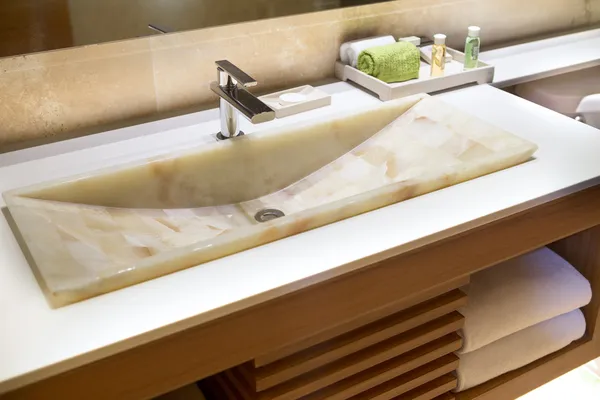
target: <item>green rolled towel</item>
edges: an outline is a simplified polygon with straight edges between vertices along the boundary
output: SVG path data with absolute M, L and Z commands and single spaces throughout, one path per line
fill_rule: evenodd
M 360 53 L 358 59 L 358 69 L 365 73 L 388 83 L 397 82 L 401 82 L 419 77 L 420 59 L 419 49 L 413 44 L 406 42 L 397 42 L 388 45 L 373 47 L 365 50 Z

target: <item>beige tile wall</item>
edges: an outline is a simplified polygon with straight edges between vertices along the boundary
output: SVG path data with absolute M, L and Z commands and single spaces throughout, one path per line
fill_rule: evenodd
M 390 2 L 247 23 L 15 57 L 0 59 L 0 152 L 35 144 L 96 132 L 110 126 L 111 128 L 213 105 L 217 99 L 207 87 L 216 74 L 213 61 L 227 58 L 256 78 L 262 92 L 315 81 L 333 76 L 333 66 L 341 41 L 379 34 L 389 33 L 399 36 L 415 34 L 431 36 L 435 31 L 449 34 L 449 45 L 461 47 L 467 26 L 473 24 L 483 26 L 482 41 L 487 45 L 555 31 L 562 31 L 600 22 L 599 0 L 397 0 Z

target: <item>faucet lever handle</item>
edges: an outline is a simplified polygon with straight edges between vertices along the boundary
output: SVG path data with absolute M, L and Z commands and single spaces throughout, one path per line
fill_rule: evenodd
M 224 72 L 236 81 L 241 85 L 245 87 L 251 87 L 257 85 L 257 81 L 253 78 L 244 72 L 228 60 L 220 60 L 215 62 L 218 68 L 219 72 Z

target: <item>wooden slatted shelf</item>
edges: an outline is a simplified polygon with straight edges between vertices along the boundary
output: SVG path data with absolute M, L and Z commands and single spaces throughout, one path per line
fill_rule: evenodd
M 230 386 L 234 387 L 237 393 L 242 397 L 238 398 L 241 400 L 255 400 L 256 396 L 255 391 L 251 389 L 251 388 L 246 381 L 243 376 L 240 372 L 238 368 L 234 368 L 224 372 L 224 376 L 227 380 Z
M 432 400 L 439 396 L 441 396 L 457 387 L 457 378 L 452 374 L 447 374 L 445 375 L 406 393 L 391 399 L 394 400 Z M 367 398 L 363 399 L 367 400 Z
M 319 332 L 315 332 L 310 336 L 281 348 L 262 355 L 256 356 L 253 361 L 256 368 L 261 367 L 319 344 L 358 328 L 414 306 L 456 289 L 463 287 L 469 283 L 469 276 L 461 276 L 432 287 L 417 294 L 397 301 L 379 309 L 371 310 L 368 314 L 356 316 L 351 320 Z
M 462 327 L 465 318 L 459 313 L 455 311 L 449 314 L 399 335 L 336 361 L 272 388 L 259 393 L 258 400 L 295 400 L 319 390 L 380 363 L 384 362 L 448 334 L 455 332 Z
M 239 400 L 243 398 L 243 394 L 239 393 L 234 386 L 228 380 L 227 376 L 223 373 L 211 377 L 207 381 L 203 388 L 210 395 L 212 399 L 217 400 Z
M 448 392 L 456 387 L 456 378 L 448 372 L 454 370 L 457 365 L 457 356 L 450 355 L 407 373 L 383 386 L 383 389 L 367 391 L 354 396 L 344 398 L 350 400 L 454 400 L 454 395 Z M 259 398 L 257 394 L 250 393 L 247 386 L 239 381 L 239 377 L 232 369 L 206 379 L 202 387 L 211 400 L 254 400 Z M 301 400 L 313 399 L 311 397 L 306 397 Z
M 408 393 L 439 378 L 455 370 L 458 366 L 458 357 L 452 354 L 441 358 L 386 382 L 369 390 L 355 396 L 351 399 L 378 400 L 391 400 Z
M 265 390 L 306 373 L 351 354 L 410 330 L 454 311 L 466 304 L 467 296 L 458 289 L 387 317 L 305 350 L 267 365 L 254 371 L 256 390 L 261 391 Z M 248 375 L 251 371 L 245 370 Z
M 236 368 L 241 377 L 246 383 L 252 392 L 257 392 L 256 386 L 256 382 L 254 376 L 254 368 L 252 362 L 248 362 L 237 367 Z
M 255 359 L 224 371 L 206 381 L 204 385 L 215 400 L 339 400 L 364 399 L 391 400 L 406 395 L 407 399 L 428 400 L 445 393 L 440 389 L 451 384 L 444 381 L 446 375 L 457 370 L 459 359 L 453 352 L 460 350 L 462 339 L 457 332 L 464 325 L 464 317 L 457 311 L 467 303 L 467 295 L 455 286 L 461 284 L 466 280 L 455 280 L 452 287 L 441 293 L 436 288 L 433 296 L 411 304 L 393 312 L 378 310 L 374 314 L 380 318 L 373 320 L 364 316 L 356 318 L 365 323 L 359 326 L 346 323 L 345 328 L 354 327 L 338 335 L 283 357 L 279 357 L 293 346 L 279 352 L 276 360 L 257 368 Z M 317 337 L 323 337 L 323 333 L 316 333 Z M 303 340 L 303 346 L 311 341 Z M 272 356 L 265 355 L 263 361 Z
M 343 400 L 368 390 L 394 378 L 432 362 L 436 360 L 443 360 L 445 356 L 450 355 L 446 360 L 451 359 L 454 364 L 457 357 L 450 353 L 459 350 L 462 344 L 462 339 L 457 333 L 452 333 L 418 348 L 405 354 L 383 363 L 375 366 L 363 372 L 347 378 L 333 385 L 302 398 L 302 400 Z
M 453 393 L 448 392 L 434 398 L 433 400 L 455 400 L 455 397 Z

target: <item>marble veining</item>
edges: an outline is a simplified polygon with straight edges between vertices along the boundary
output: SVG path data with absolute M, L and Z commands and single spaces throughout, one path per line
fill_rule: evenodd
M 61 306 L 202 263 L 500 170 L 527 161 L 537 149 L 535 145 L 466 113 L 457 110 L 438 99 L 417 95 L 323 121 L 291 128 L 280 128 L 131 165 L 118 166 L 83 177 L 48 183 L 5 193 L 6 202 L 33 259 L 33 267 L 51 304 Z M 268 208 L 282 210 L 286 216 L 261 224 L 254 219 L 256 212 Z M 246 169 L 233 168 L 216 177 L 201 168 L 208 166 L 224 167 L 239 158 Z M 247 174 L 254 169 L 263 170 L 263 175 Z M 137 182 L 139 187 L 128 190 L 131 182 Z

